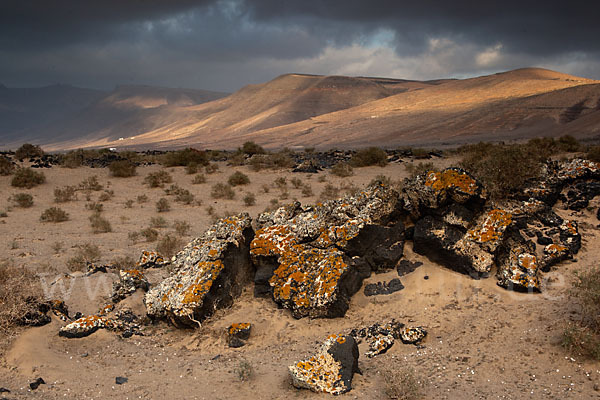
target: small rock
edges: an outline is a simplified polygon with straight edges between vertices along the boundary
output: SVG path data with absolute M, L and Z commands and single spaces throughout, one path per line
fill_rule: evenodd
M 549 245 L 553 243 L 553 241 L 551 238 L 543 236 L 539 236 L 537 240 L 537 243 L 541 245 Z
M 0 393 L 9 393 L 12 392 L 8 389 L 3 387 L 0 387 Z
M 397 272 L 399 276 L 403 276 L 409 273 L 414 271 L 417 268 L 423 265 L 423 263 L 419 261 L 411 261 L 404 259 L 402 259 L 396 268 Z
M 249 338 L 252 326 L 250 323 L 233 323 L 228 329 L 228 338 L 229 346 L 234 348 L 243 347 L 246 343 L 245 341 Z
M 403 289 L 404 287 L 401 282 L 397 277 L 388 282 L 381 282 L 373 283 L 365 285 L 364 292 L 365 296 L 384 295 L 388 295 Z
M 115 378 L 115 383 L 120 385 L 128 382 L 128 378 L 124 377 L 121 377 L 119 376 Z
M 36 390 L 41 384 L 45 384 L 45 381 L 40 377 L 34 381 L 29 384 L 31 390 Z

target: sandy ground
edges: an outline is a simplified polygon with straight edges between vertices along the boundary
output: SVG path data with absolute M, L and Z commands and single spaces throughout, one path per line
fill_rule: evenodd
M 352 390 L 341 398 L 385 399 L 382 371 L 389 368 L 411 368 L 423 384 L 422 397 L 440 399 L 599 398 L 600 371 L 597 363 L 573 357 L 558 345 L 566 322 L 579 317 L 567 294 L 572 271 L 597 264 L 599 252 L 595 200 L 593 210 L 575 214 L 557 208 L 561 215 L 579 220 L 584 245 L 575 262 L 565 262 L 546 275 L 544 294 L 517 294 L 497 287 L 495 278 L 475 280 L 437 265 L 414 253 L 409 242 L 404 249 L 406 259 L 422 261 L 425 265 L 400 279 L 406 288 L 388 296 L 365 297 L 362 290 L 353 297 L 346 317 L 335 319 L 293 319 L 288 311 L 280 309 L 269 299 L 254 299 L 251 284 L 230 309 L 219 311 L 197 330 L 178 330 L 162 323 L 146 328 L 146 335 L 123 339 L 105 330 L 81 339 L 66 339 L 56 335 L 62 323 L 56 319 L 49 325 L 25 330 L 13 343 L 0 362 L 0 387 L 7 387 L 13 392 L 0 394 L 0 398 L 148 399 L 313 398 L 328 397 L 292 387 L 286 366 L 313 353 L 326 336 L 394 318 L 402 322 L 427 327 L 429 334 L 422 347 L 397 343 L 386 353 L 371 359 L 364 357 L 365 344 L 361 344 L 359 365 L 363 375 L 355 375 Z M 74 255 L 74 245 L 90 242 L 99 245 L 104 263 L 118 256 L 138 257 L 143 249 L 154 249 L 155 243 L 129 242 L 127 233 L 147 228 L 151 217 L 162 216 L 170 223 L 182 219 L 191 223 L 191 234 L 183 238 L 186 242 L 206 229 L 212 221 L 206 207 L 213 206 L 217 214 L 246 211 L 254 217 L 282 193 L 272 185 L 276 177 L 287 176 L 289 197 L 308 204 L 316 201 L 326 182 L 318 182 L 323 175 L 328 183 L 363 186 L 380 173 L 398 181 L 408 175 L 403 164 L 356 169 L 353 177 L 339 178 L 324 172 L 314 175 L 277 171 L 253 172 L 244 167 L 228 167 L 221 163 L 219 173 L 208 175 L 206 184 L 192 185 L 183 168 L 168 169 L 177 184 L 190 190 L 202 204 L 184 205 L 171 201 L 172 211 L 157 214 L 154 204 L 161 197 L 167 197 L 161 189 L 149 189 L 141 183 L 144 177 L 161 166 L 139 167 L 136 178 L 109 178 L 107 169 L 78 168 L 74 170 L 55 168 L 44 170 L 48 182 L 29 191 L 11 188 L 8 177 L 0 177 L 0 211 L 9 207 L 8 197 L 19 191 L 34 195 L 34 206 L 28 209 L 10 208 L 7 217 L 0 219 L 1 249 L 4 256 L 39 273 L 42 282 L 54 281 L 68 271 L 65 261 Z M 91 175 L 97 175 L 101 184 L 114 191 L 114 198 L 104 203 L 104 216 L 112 223 L 113 233 L 92 234 L 83 193 L 77 201 L 57 205 L 70 214 L 70 220 L 59 224 L 39 222 L 41 212 L 54 204 L 53 188 L 74 185 Z M 72 312 L 92 313 L 106 302 L 115 273 L 99 274 L 86 278 L 78 275 L 60 280 L 64 286 L 54 285 L 55 295 L 62 294 Z M 247 174 L 252 182 L 232 200 L 211 200 L 210 189 L 215 182 L 224 182 L 235 169 Z M 227 347 L 224 331 L 233 322 L 251 322 L 254 326 L 248 345 L 237 350 Z M 294 176 L 311 185 L 314 195 L 306 198 L 289 183 Z M 250 365 L 254 376 L 248 381 L 240 381 L 237 371 L 245 361 Z M 396 270 L 371 276 L 365 283 L 387 280 L 397 276 Z M 140 292 L 125 301 L 136 311 L 143 312 Z M 125 202 L 145 193 L 150 201 L 125 208 Z M 253 192 L 258 200 L 254 206 L 245 206 L 242 200 L 244 192 Z M 48 383 L 31 392 L 28 383 L 41 376 Z M 157 282 L 167 271 L 149 270 L 150 282 Z M 116 376 L 128 377 L 128 383 L 115 385 Z M 455 160 L 442 159 L 435 162 L 445 167 Z M 62 242 L 62 250 L 55 254 L 55 243 Z M 159 230 L 163 233 L 174 231 L 170 226 Z M 263 184 L 269 186 L 269 194 L 262 190 Z M 94 192 L 91 200 L 96 200 L 100 192 Z

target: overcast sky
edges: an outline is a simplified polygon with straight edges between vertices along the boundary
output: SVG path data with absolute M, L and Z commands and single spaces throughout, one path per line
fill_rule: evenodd
M 579 3 L 565 0 L 484 2 L 453 0 L 436 1 L 334 0 L 197 0 L 0 0 L 0 83 L 9 86 L 37 86 L 60 83 L 111 90 L 117 84 L 141 84 L 232 91 L 250 83 L 261 83 L 288 72 L 422 79 L 474 76 L 528 66 L 544 67 L 600 80 L 600 2 L 584 1 Z

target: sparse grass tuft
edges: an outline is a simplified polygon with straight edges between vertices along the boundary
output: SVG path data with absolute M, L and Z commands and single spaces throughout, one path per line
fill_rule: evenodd
M 57 203 L 62 203 L 72 201 L 76 199 L 77 198 L 76 193 L 76 188 L 73 186 L 66 186 L 63 188 L 56 188 L 54 189 L 54 193 L 55 199 L 53 200 Z
M 239 380 L 243 382 L 246 382 L 250 380 L 254 377 L 254 369 L 251 363 L 245 360 L 241 360 L 235 370 L 236 373 Z
M 150 227 L 155 228 L 164 228 L 168 225 L 166 219 L 160 216 L 156 217 L 151 217 L 150 222 Z
M 98 246 L 90 243 L 83 243 L 85 244 L 76 245 L 75 248 L 76 248 L 75 255 L 67 261 L 67 265 L 70 271 L 83 271 L 86 267 L 86 263 L 94 263 L 100 260 L 101 254 L 100 250 Z
M 390 399 L 407 400 L 415 400 L 421 397 L 422 384 L 416 376 L 414 370 L 407 368 L 387 368 L 382 373 L 385 387 L 384 388 L 386 394 Z
M 173 227 L 178 235 L 180 236 L 184 236 L 188 234 L 191 228 L 191 226 L 187 221 L 181 220 L 175 220 L 173 224 Z
M 29 168 L 20 168 L 16 170 L 16 171 L 11 181 L 11 185 L 14 187 L 25 188 L 29 189 L 34 187 L 40 184 L 43 184 L 46 180 L 45 175 L 41 172 L 37 172 Z
M 41 215 L 40 220 L 43 222 L 52 222 L 57 223 L 66 221 L 69 219 L 69 215 L 63 210 L 57 207 L 52 207 L 45 210 Z
M 339 196 L 340 189 L 331 184 L 327 184 L 321 193 L 319 197 L 321 201 L 337 199 Z
M 138 204 L 142 204 L 148 202 L 148 196 L 144 194 L 137 196 L 136 200 Z
M 354 174 L 353 169 L 351 165 L 345 162 L 338 162 L 338 163 L 334 165 L 331 169 L 330 173 L 337 176 L 342 177 L 348 177 L 353 175 Z
M 205 175 L 201 174 L 196 174 L 198 175 L 195 175 L 192 181 L 192 184 L 201 184 L 206 183 L 206 179 Z
M 148 242 L 153 242 L 157 240 L 158 236 L 158 231 L 152 228 L 146 228 L 140 231 L 140 235 L 144 237 L 147 243 Z

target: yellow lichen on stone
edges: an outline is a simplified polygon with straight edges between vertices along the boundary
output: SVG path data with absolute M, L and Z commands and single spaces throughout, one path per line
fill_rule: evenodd
M 461 190 L 461 191 L 470 195 L 475 195 L 478 186 L 476 181 L 467 174 L 453 169 L 447 169 L 443 171 L 429 171 L 426 175 L 425 185 L 428 186 L 437 191 L 441 191 L 455 188 Z
M 482 224 L 468 231 L 468 238 L 480 243 L 485 243 L 497 241 L 501 239 L 503 234 L 506 229 L 512 222 L 512 215 L 507 211 L 499 209 L 493 209 L 486 214 Z

